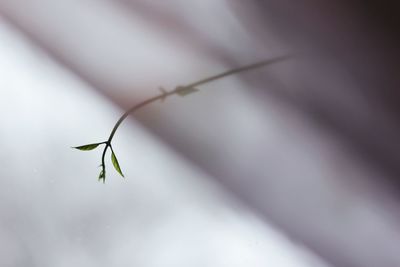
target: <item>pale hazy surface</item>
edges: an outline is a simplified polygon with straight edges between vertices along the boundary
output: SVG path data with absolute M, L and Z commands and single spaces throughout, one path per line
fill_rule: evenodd
M 390 176 L 355 149 L 358 136 L 366 135 L 384 152 L 398 152 L 392 142 L 398 130 L 389 118 L 378 105 L 372 109 L 358 77 L 344 67 L 339 59 L 307 55 L 304 51 L 324 51 L 327 43 L 317 42 L 303 29 L 297 43 L 278 38 L 270 28 L 282 18 L 292 17 L 283 12 L 280 16 L 270 11 L 271 20 L 261 23 L 265 16 L 250 8 L 264 1 L 182 0 L 155 1 L 139 0 L 0 0 L 0 126 L 0 183 L 0 266 L 37 266 L 44 267 L 73 266 L 168 266 L 240 267 L 244 266 L 309 267 L 326 266 L 351 267 L 385 267 L 400 266 L 400 217 L 397 212 L 398 199 L 385 182 Z M 236 67 L 288 53 L 297 54 L 293 59 L 258 70 L 228 78 L 202 87 L 200 92 L 184 98 L 175 96 L 145 108 L 125 121 L 115 136 L 113 145 L 126 178 L 122 178 L 113 170 L 108 154 L 106 184 L 97 182 L 102 148 L 85 153 L 69 147 L 105 140 L 122 111 L 135 103 L 158 94 L 159 85 L 169 89 Z M 331 127 L 336 121 L 342 131 L 357 130 L 349 141 Z M 376 129 L 370 130 L 371 121 L 391 138 L 376 138 Z M 308 16 L 306 7 L 300 14 L 314 23 L 320 17 Z M 312 29 L 318 34 L 337 25 L 333 20 L 332 27 Z M 269 0 L 271 6 L 287 2 Z
M 105 185 L 96 181 L 101 151 L 81 152 L 70 148 L 70 146 L 103 140 L 121 112 L 102 97 L 87 89 L 87 85 L 55 64 L 44 54 L 33 48 L 27 41 L 1 21 L 0 26 L 0 71 L 2 75 L 0 86 L 1 135 L 0 244 L 0 266 L 8 267 L 21 266 L 143 266 L 294 266 L 326 266 L 303 248 L 293 244 L 283 235 L 263 222 L 207 179 L 203 173 L 158 141 L 140 126 L 131 122 L 118 135 L 115 148 L 127 177 L 124 181 L 112 169 L 109 160 L 107 181 Z

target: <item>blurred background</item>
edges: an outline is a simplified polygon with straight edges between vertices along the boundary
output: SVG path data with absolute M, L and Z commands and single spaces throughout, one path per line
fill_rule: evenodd
M 395 1 L 385 1 L 190 0 L 151 1 L 147 0 L 0 0 L 0 141 L 0 266 L 155 266 L 256 266 L 301 267 L 306 266 L 385 267 L 400 266 L 400 247 L 399 180 L 400 174 L 399 119 L 399 7 Z M 105 140 L 117 120 L 126 109 L 145 99 L 159 94 L 159 85 L 169 90 L 236 67 L 287 54 L 291 55 L 290 59 L 259 69 L 225 78 L 200 87 L 200 92 L 183 98 L 174 96 L 141 109 L 126 120 L 115 135 L 113 146 L 126 178 L 122 178 L 114 171 L 107 156 L 107 179 L 105 184 L 97 182 L 102 149 L 85 152 L 74 150 L 69 147 Z

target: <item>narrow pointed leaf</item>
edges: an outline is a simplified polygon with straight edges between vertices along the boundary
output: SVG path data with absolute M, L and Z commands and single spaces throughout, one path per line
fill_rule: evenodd
M 105 169 L 103 168 L 100 173 L 98 179 L 100 182 L 102 179 L 104 184 L 105 182 Z
M 121 169 L 118 161 L 116 157 L 114 152 L 113 151 L 111 155 L 112 163 L 117 172 L 123 177 L 124 177 L 124 176 Z
M 199 89 L 192 87 L 186 87 L 182 86 L 184 87 L 177 87 L 176 89 L 176 93 L 181 96 L 183 97 L 192 93 L 198 92 L 199 90 Z
M 98 147 L 101 143 L 95 143 L 93 144 L 89 144 L 81 146 L 76 147 L 72 147 L 79 150 L 86 151 L 92 150 Z

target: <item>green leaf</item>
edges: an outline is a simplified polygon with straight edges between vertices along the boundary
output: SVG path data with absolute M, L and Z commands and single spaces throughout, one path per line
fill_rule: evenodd
M 122 172 L 119 164 L 114 152 L 112 151 L 111 157 L 112 161 L 112 163 L 117 172 L 123 177 L 124 177 L 124 176 Z
M 100 182 L 102 179 L 104 184 L 105 182 L 105 175 L 106 173 L 104 168 L 103 168 L 100 173 L 98 179 Z
M 103 143 L 95 143 L 93 144 L 89 144 L 81 146 L 76 147 L 72 147 L 79 150 L 86 151 L 92 150 L 96 148 L 101 144 Z
M 199 89 L 192 87 L 187 87 L 181 86 L 183 87 L 178 87 L 175 89 L 177 94 L 183 97 L 192 93 L 198 92 L 199 90 Z

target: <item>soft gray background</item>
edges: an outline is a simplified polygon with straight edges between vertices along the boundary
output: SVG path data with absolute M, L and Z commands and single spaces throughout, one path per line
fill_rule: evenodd
M 334 266 L 383 267 L 400 266 L 400 239 L 397 192 L 389 181 L 398 181 L 399 151 L 397 139 L 400 133 L 396 117 L 379 92 L 396 84 L 388 74 L 392 63 L 380 52 L 388 40 L 379 35 L 365 23 L 365 18 L 341 1 L 329 4 L 322 2 L 195 0 L 191 1 L 99 0 L 0 0 L 1 24 L 0 94 L 2 151 L 1 156 L 1 266 L 328 266 L 325 261 Z M 125 108 L 157 93 L 160 85 L 168 89 L 235 67 L 286 53 L 294 54 L 291 60 L 204 86 L 201 92 L 184 98 L 173 97 L 145 108 L 126 121 L 117 134 L 114 146 L 126 177 L 125 181 L 109 169 L 106 185 L 96 182 L 101 151 L 79 152 L 68 147 L 103 140 Z
M 101 151 L 81 152 L 69 148 L 73 145 L 101 140 L 106 137 L 121 111 L 74 76 L 62 69 L 1 20 L 0 25 L 1 55 L 0 70 L 2 74 L 0 96 L 2 153 L 1 158 L 0 251 L 0 267 L 24 266 L 265 266 L 271 264 L 278 266 L 325 266 L 311 254 L 294 245 L 285 236 L 266 224 L 216 184 L 212 183 L 205 173 L 167 147 L 136 123 L 130 122 L 120 130 L 115 140 L 115 148 L 126 176 L 125 181 L 113 171 L 109 159 L 107 181 L 105 185 L 96 181 Z M 173 102 L 163 104 L 163 110 L 168 108 Z

